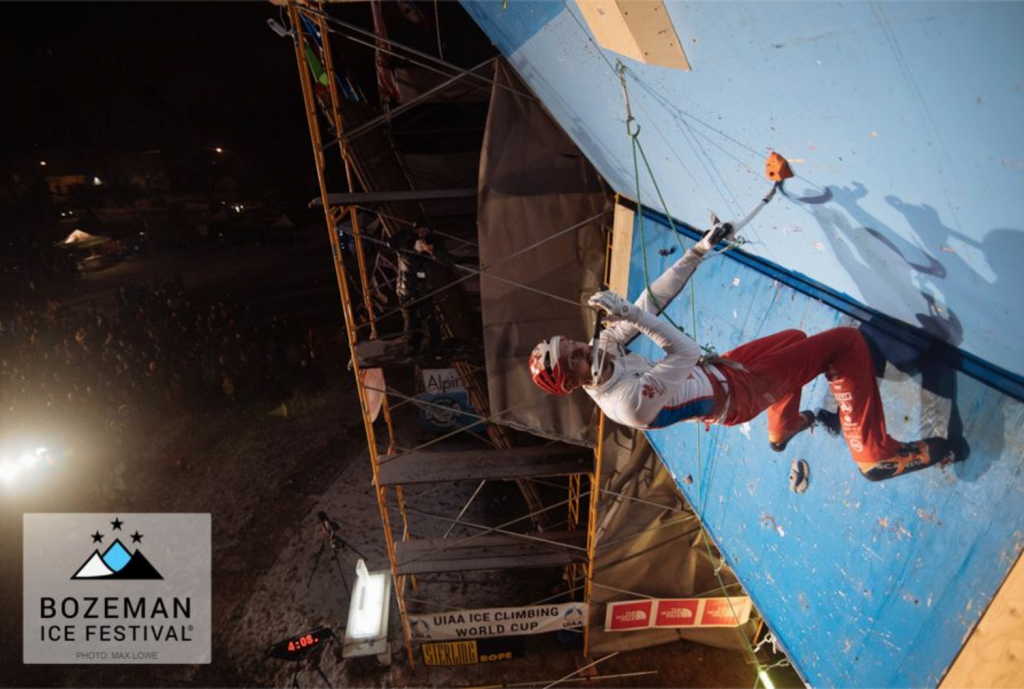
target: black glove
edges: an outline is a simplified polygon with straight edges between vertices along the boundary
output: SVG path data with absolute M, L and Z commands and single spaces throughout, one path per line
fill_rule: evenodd
M 711 228 L 695 246 L 695 251 L 701 255 L 705 255 L 711 251 L 715 246 L 723 241 L 731 240 L 734 235 L 734 228 L 731 222 L 718 222 Z

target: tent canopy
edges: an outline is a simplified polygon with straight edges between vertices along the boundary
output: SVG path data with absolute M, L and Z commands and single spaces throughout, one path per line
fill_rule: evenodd
M 92 235 L 79 229 L 75 229 L 63 239 L 56 243 L 57 247 L 70 249 L 74 248 L 83 249 L 96 247 L 107 243 L 112 240 L 108 237 L 103 237 Z

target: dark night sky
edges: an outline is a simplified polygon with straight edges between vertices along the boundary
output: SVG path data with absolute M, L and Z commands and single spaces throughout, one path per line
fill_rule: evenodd
M 161 150 L 181 160 L 219 146 L 233 152 L 235 165 L 272 186 L 315 187 L 315 175 L 292 42 L 268 29 L 267 18 L 281 18 L 282 9 L 269 3 L 251 0 L 230 2 L 4 2 L 0 34 L 0 84 L 2 88 L 0 166 L 43 158 L 89 160 L 92 152 Z M 410 29 L 421 50 L 434 51 L 434 10 L 439 10 L 448 60 L 465 65 L 476 64 L 491 46 L 456 2 L 419 3 L 427 25 Z M 370 98 L 376 89 L 372 49 L 335 39 L 335 67 L 347 67 Z M 370 28 L 372 24 L 369 2 L 331 4 L 331 15 Z M 397 19 L 388 19 L 393 37 L 403 41 L 401 13 L 388 6 Z
M 0 36 L 0 66 L 5 104 L 0 115 L 7 152 L 19 156 L 38 146 L 38 150 L 95 149 L 143 150 L 176 146 L 201 147 L 219 146 L 309 164 L 309 145 L 292 45 L 269 30 L 265 19 L 278 16 L 279 8 L 264 2 L 202 3 L 36 3 L 5 3 Z

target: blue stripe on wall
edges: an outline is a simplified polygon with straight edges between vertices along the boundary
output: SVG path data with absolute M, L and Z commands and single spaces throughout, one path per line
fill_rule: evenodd
M 916 349 L 929 351 L 931 356 L 995 389 L 1020 401 L 1024 401 L 1024 376 L 1018 375 L 942 341 L 919 327 L 915 327 L 864 306 L 847 295 L 835 291 L 807 277 L 737 249 L 729 251 L 729 257 L 804 294 L 821 301 L 841 312 L 865 322 Z M 698 240 L 703 233 L 687 223 L 673 219 L 672 223 L 680 234 Z M 667 215 L 644 207 L 644 216 L 657 222 L 667 230 L 669 225 Z M 622 201 L 623 205 L 636 206 L 627 201 Z

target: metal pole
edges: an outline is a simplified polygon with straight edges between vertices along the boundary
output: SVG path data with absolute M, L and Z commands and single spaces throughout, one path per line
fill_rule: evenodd
M 397 584 L 402 580 L 398 577 L 395 546 L 384 492 L 380 490 L 377 462 L 377 447 L 374 429 L 369 414 L 369 407 L 356 354 L 356 334 L 355 319 L 347 282 L 346 270 L 343 262 L 336 220 L 327 201 L 328 192 L 325 176 L 325 160 L 323 155 L 318 115 L 310 73 L 303 47 L 304 37 L 300 13 L 297 3 L 288 2 L 287 9 L 294 32 L 294 46 L 318 180 L 334 261 L 336 276 L 340 293 L 358 395 L 361 403 L 364 428 L 367 438 L 379 508 L 384 528 L 385 539 L 393 576 Z M 416 667 L 411 642 L 407 632 L 407 650 L 411 669 Z M 396 596 L 404 623 L 407 616 L 402 597 Z

